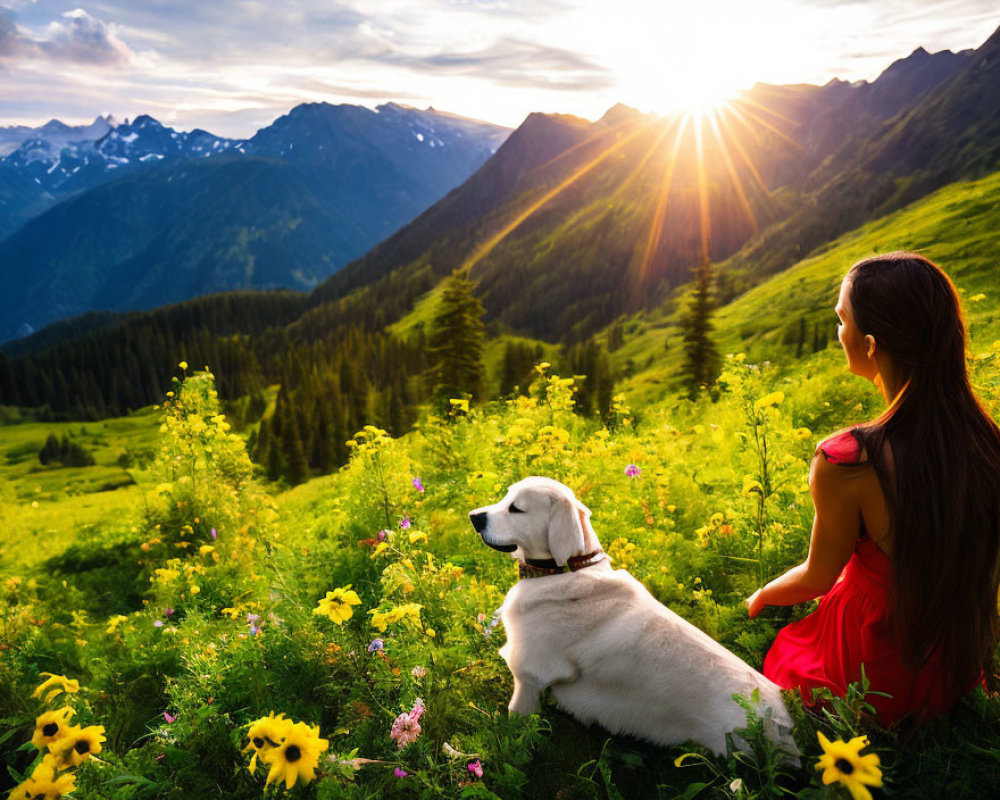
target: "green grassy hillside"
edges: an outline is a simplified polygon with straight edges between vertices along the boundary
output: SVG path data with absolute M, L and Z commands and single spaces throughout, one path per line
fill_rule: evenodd
M 835 306 L 843 276 L 856 260 L 881 252 L 903 249 L 920 251 L 945 269 L 961 293 L 974 354 L 983 350 L 1000 336 L 1000 291 L 997 280 L 997 255 L 1000 251 L 1000 172 L 979 180 L 953 184 L 890 215 L 843 236 L 716 311 L 712 319 L 720 352 L 744 352 L 751 361 L 770 360 L 780 375 L 822 374 L 832 377 L 842 370 L 845 381 L 863 382 L 843 370 L 844 360 L 836 335 Z M 676 296 L 655 312 L 631 316 L 626 325 L 625 345 L 613 355 L 619 370 L 630 360 L 638 367 L 635 375 L 622 387 L 639 405 L 656 401 L 677 390 L 676 374 L 682 358 L 680 333 L 677 325 L 684 303 Z M 799 319 L 805 322 L 806 337 L 803 358 L 795 357 Z M 812 354 L 813 324 L 821 326 L 824 351 Z

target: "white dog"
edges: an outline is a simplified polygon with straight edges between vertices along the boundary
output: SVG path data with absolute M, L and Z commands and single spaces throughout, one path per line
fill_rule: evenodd
M 500 610 L 508 641 L 499 651 L 514 676 L 514 691 L 508 710 L 525 715 L 537 711 L 541 692 L 550 686 L 557 705 L 585 724 L 596 723 L 614 733 L 629 734 L 666 746 L 693 740 L 720 755 L 726 755 L 726 733 L 746 725 L 746 713 L 731 697 L 758 688 L 762 705 L 773 710 L 766 727 L 768 737 L 794 755 L 799 753 L 790 734 L 793 722 L 783 702 L 779 687 L 696 627 L 661 604 L 626 570 L 613 570 L 591 526 L 590 512 L 565 485 L 544 477 L 530 477 L 512 485 L 502 501 L 470 511 L 471 522 L 487 546 L 510 554 L 520 562 L 521 578 L 509 591 Z

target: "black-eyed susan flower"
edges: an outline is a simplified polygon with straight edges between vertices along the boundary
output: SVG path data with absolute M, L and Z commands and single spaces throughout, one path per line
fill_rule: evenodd
M 39 676 L 49 676 L 45 681 L 36 688 L 32 694 L 32 697 L 39 698 L 45 693 L 44 702 L 49 703 L 54 697 L 63 692 L 69 694 L 79 692 L 79 682 L 61 675 L 57 675 L 49 672 L 42 672 Z
M 287 731 L 294 723 L 282 713 L 275 715 L 273 711 L 268 716 L 259 719 L 250 724 L 248 734 L 250 741 L 242 751 L 243 753 L 253 748 L 254 754 L 248 767 L 252 775 L 255 771 L 258 757 L 270 749 L 279 746 Z
M 879 757 L 875 752 L 861 757 L 860 750 L 870 744 L 866 736 L 858 736 L 845 743 L 841 740 L 829 741 L 822 732 L 817 731 L 819 740 L 824 752 L 814 767 L 818 770 L 823 770 L 822 779 L 824 784 L 839 782 L 849 790 L 854 800 L 872 800 L 872 796 L 866 786 L 883 786 Z
M 56 763 L 62 768 L 76 767 L 89 758 L 101 752 L 102 748 L 102 742 L 106 741 L 104 726 L 94 725 L 83 728 L 76 726 L 70 726 L 65 732 L 63 736 L 49 744 L 48 748 Z
M 31 776 L 16 787 L 8 796 L 10 800 L 57 800 L 75 790 L 75 775 L 67 773 L 57 777 L 57 768 L 53 763 L 44 759 L 33 771 Z
M 359 605 L 361 601 L 356 592 L 352 590 L 350 585 L 327 592 L 326 596 L 322 599 L 312 613 L 318 615 L 326 616 L 339 626 L 353 616 L 353 605 Z
M 50 743 L 62 737 L 70 727 L 68 720 L 75 712 L 73 708 L 67 706 L 58 710 L 46 712 L 36 718 L 36 728 L 32 738 L 32 744 L 39 750 L 46 750 Z
M 261 753 L 261 759 L 271 766 L 265 785 L 275 781 L 284 780 L 286 789 L 290 789 L 301 777 L 306 784 L 314 779 L 320 753 L 326 750 L 329 745 L 328 740 L 320 738 L 319 726 L 310 726 L 300 722 L 289 727 L 284 738 L 278 746 Z

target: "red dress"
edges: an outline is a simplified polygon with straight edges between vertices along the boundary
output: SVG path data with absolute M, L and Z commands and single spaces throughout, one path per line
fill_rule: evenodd
M 892 570 L 891 560 L 868 535 L 862 521 L 862 530 L 852 555 L 835 584 L 820 600 L 818 608 L 803 619 L 788 625 L 780 631 L 766 656 L 763 667 L 763 674 L 783 688 L 798 688 L 806 704 L 811 705 L 811 688 L 825 686 L 838 696 L 845 696 L 847 683 L 860 681 L 862 662 L 872 691 L 887 692 L 892 698 L 870 695 L 865 699 L 874 706 L 880 722 L 886 726 L 911 711 L 930 719 L 949 710 L 957 699 L 978 684 L 986 685 L 982 675 L 962 692 L 949 691 L 941 678 L 940 650 L 915 674 L 903 665 L 901 648 L 894 638 L 889 598 Z M 849 430 L 824 441 L 820 447 L 830 462 L 845 464 L 857 463 L 860 446 Z

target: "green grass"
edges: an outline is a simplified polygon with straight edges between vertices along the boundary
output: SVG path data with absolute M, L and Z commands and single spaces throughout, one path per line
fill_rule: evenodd
M 154 453 L 159 443 L 159 417 L 153 409 L 146 407 L 129 416 L 92 422 L 41 422 L 29 420 L 0 427 L 0 530 L 5 532 L 0 538 L 0 570 L 10 575 L 63 551 L 81 530 L 97 530 L 126 516 L 132 516 L 145 506 L 144 494 L 150 480 L 140 464 Z M 87 467 L 44 466 L 39 462 L 38 454 L 49 433 L 68 437 L 94 455 L 96 465 Z M 128 449 L 140 458 L 127 470 L 118 464 L 119 457 Z

